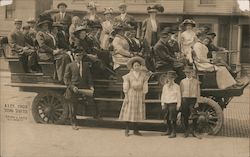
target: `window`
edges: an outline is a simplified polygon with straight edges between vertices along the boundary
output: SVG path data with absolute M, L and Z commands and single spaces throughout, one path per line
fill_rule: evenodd
M 207 5 L 215 4 L 215 0 L 200 0 L 200 4 L 206 4 L 204 5 L 209 4 Z
M 13 0 L 13 3 L 11 5 L 7 5 L 5 9 L 5 18 L 8 19 L 13 19 L 15 15 L 15 4 Z

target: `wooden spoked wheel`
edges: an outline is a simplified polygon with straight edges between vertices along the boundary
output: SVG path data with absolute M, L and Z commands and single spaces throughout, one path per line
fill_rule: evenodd
M 213 100 L 209 98 L 203 97 L 200 98 L 197 108 L 196 106 L 195 109 L 195 113 L 193 116 L 193 120 L 194 118 L 197 122 L 197 125 L 196 130 L 199 132 L 207 133 L 211 135 L 215 135 L 221 130 L 223 123 L 224 119 L 223 112 L 221 108 L 218 103 Z
M 39 93 L 35 98 L 32 104 L 32 113 L 34 120 L 38 123 L 46 123 L 63 124 L 66 119 L 68 116 L 68 107 L 63 95 L 59 94 L 58 93 L 49 91 L 50 92 L 47 92 Z

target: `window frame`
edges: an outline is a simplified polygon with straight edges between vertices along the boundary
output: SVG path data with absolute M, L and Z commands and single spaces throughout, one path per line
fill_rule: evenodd
M 5 19 L 7 20 L 11 20 L 15 18 L 16 6 L 15 1 L 13 0 L 12 3 L 13 4 L 7 5 L 5 7 Z M 11 16 L 8 15 L 11 13 Z

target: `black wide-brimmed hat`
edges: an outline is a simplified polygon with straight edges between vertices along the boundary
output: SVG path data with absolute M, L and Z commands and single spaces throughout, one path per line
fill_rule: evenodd
M 42 13 L 44 14 L 40 14 L 38 18 L 37 25 L 38 27 L 41 26 L 41 25 L 46 23 L 51 24 L 53 23 L 53 20 L 50 14 L 48 13 Z
M 89 31 L 89 29 L 85 24 L 84 26 L 80 26 L 76 28 L 76 30 L 72 33 L 76 36 L 82 31 Z
M 155 5 L 147 7 L 147 9 L 148 13 L 157 12 L 163 13 L 164 11 L 164 7 L 160 4 L 155 4 Z
M 88 20 L 87 25 L 89 28 L 98 28 L 98 29 L 102 28 L 102 26 L 100 22 L 98 21 L 94 21 Z
M 58 2 L 57 8 L 59 8 L 61 6 L 65 6 L 67 9 L 67 4 L 63 2 L 59 3 Z
M 130 70 L 131 69 L 134 62 L 138 62 L 143 66 L 145 66 L 145 61 L 142 57 L 136 56 L 137 57 L 132 57 L 132 58 L 128 60 L 127 65 L 128 69 Z
M 64 26 L 60 23 L 58 22 L 53 22 L 52 27 L 60 27 L 60 28 Z
M 166 27 L 160 32 L 160 36 L 165 36 L 171 34 L 175 34 L 175 33 L 172 29 L 171 27 Z

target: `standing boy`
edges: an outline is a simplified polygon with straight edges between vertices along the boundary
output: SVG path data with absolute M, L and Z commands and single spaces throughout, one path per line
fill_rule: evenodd
M 164 119 L 167 123 L 168 130 L 167 131 L 164 135 L 170 135 L 169 138 L 175 138 L 176 136 L 176 129 L 177 111 L 179 110 L 181 103 L 181 96 L 180 89 L 179 85 L 174 82 L 174 81 L 176 77 L 177 76 L 175 71 L 168 71 L 167 74 L 167 79 L 166 83 L 163 87 L 161 98 L 161 101 L 162 109 L 164 113 Z
M 194 107 L 200 94 L 200 82 L 196 79 L 194 77 L 194 71 L 192 67 L 188 66 L 189 67 L 185 67 L 184 71 L 186 75 L 186 78 L 181 81 L 180 84 L 181 93 L 182 99 L 181 112 L 185 128 L 184 138 L 189 136 L 189 118 L 192 113 L 194 113 Z M 192 135 L 200 139 L 200 138 L 195 132 L 196 125 L 196 121 L 197 120 L 193 119 L 193 128 Z

